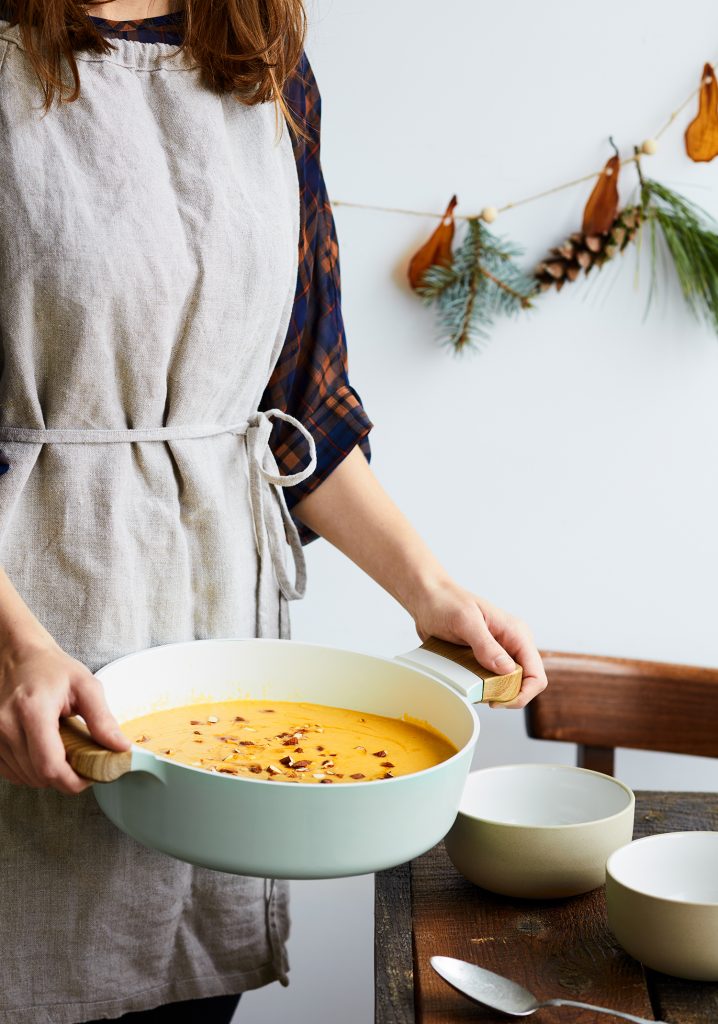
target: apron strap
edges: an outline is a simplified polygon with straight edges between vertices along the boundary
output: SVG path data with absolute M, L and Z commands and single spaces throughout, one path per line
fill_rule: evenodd
M 267 546 L 281 592 L 287 601 L 304 597 L 306 586 L 306 564 L 299 534 L 287 506 L 282 489 L 303 481 L 315 470 L 317 463 L 316 447 L 312 434 L 296 419 L 276 408 L 265 412 L 259 411 L 250 419 L 245 438 L 248 454 L 250 497 L 257 549 L 261 554 Z M 302 434 L 308 445 L 310 457 L 308 464 L 299 472 L 284 476 L 280 474 L 269 445 L 269 439 L 272 428 L 272 417 L 288 422 Z M 294 583 L 289 579 L 284 560 L 283 543 L 286 539 L 294 561 Z
M 257 412 L 248 420 L 227 426 L 202 424 L 120 429 L 38 429 L 13 426 L 0 426 L 0 441 L 34 444 L 96 444 L 182 440 L 210 437 L 228 433 L 244 436 L 248 457 L 250 503 L 257 549 L 260 556 L 268 549 L 280 590 L 286 601 L 303 597 L 306 587 L 306 566 L 299 534 L 287 506 L 282 489 L 305 480 L 317 466 L 316 446 L 313 437 L 297 419 L 278 409 Z M 269 439 L 272 429 L 272 418 L 281 419 L 296 428 L 307 442 L 310 458 L 306 467 L 293 474 L 281 476 L 269 446 Z M 285 567 L 283 544 L 287 541 L 294 561 L 294 583 L 290 578 Z M 6 470 L 0 462 L 0 474 Z

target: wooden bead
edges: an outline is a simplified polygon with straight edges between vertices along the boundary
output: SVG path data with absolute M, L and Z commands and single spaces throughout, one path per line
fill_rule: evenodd
M 498 212 L 496 208 L 492 206 L 488 206 L 482 209 L 480 216 L 483 221 L 487 223 L 493 223 L 496 219 L 498 215 Z
M 641 152 L 647 155 L 653 155 L 657 152 L 658 146 L 657 140 L 650 138 L 644 141 L 641 146 Z

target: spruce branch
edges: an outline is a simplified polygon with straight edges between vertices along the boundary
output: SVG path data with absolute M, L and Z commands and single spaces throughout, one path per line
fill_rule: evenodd
M 425 273 L 417 290 L 425 304 L 436 304 L 440 339 L 442 343 L 453 347 L 456 352 L 473 347 L 487 339 L 498 315 L 512 315 L 531 306 L 531 300 L 537 291 L 536 282 L 522 272 L 514 261 L 522 252 L 506 240 L 494 236 L 477 218 L 470 218 L 464 239 L 455 251 L 450 265 L 433 265 Z

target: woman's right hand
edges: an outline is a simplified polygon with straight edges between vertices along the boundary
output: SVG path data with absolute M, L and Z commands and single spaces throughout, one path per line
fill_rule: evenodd
M 7 643 L 0 646 L 0 775 L 15 784 L 41 788 L 51 787 L 65 794 L 78 794 L 92 784 L 75 773 L 67 761 L 59 730 L 59 719 L 78 713 L 84 718 L 92 736 L 100 744 L 114 751 L 125 751 L 132 745 L 122 734 L 106 702 L 100 682 L 83 664 L 70 656 L 45 633 L 20 645 Z

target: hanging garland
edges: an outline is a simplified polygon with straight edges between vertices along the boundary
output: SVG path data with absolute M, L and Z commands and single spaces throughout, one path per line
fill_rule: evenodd
M 495 221 L 499 213 L 595 178 L 589 175 L 504 206 L 501 210 L 486 206 L 479 214 L 458 218 L 455 213 L 458 200 L 454 194 L 433 234 L 411 259 L 408 270 L 409 283 L 426 305 L 435 307 L 439 341 L 457 352 L 479 347 L 488 337 L 497 317 L 512 316 L 534 308 L 536 298 L 553 287 L 556 291 L 624 252 L 629 245 L 647 232 L 651 265 L 649 301 L 657 285 L 660 247 L 664 247 L 671 259 L 686 303 L 696 316 L 703 319 L 718 333 L 718 223 L 697 205 L 658 182 L 643 176 L 640 157 L 657 152 L 657 140 L 697 94 L 699 98 L 698 112 L 684 133 L 685 150 L 693 161 L 709 162 L 718 156 L 718 84 L 713 67 L 706 62 L 698 89 L 673 113 L 654 139 L 648 139 L 623 161 L 611 138 L 614 155 L 606 162 L 586 203 L 581 230 L 571 234 L 562 244 L 554 247 L 532 272 L 523 271 L 517 262 L 523 251 L 508 239 L 495 235 L 487 226 Z M 638 174 L 638 196 L 634 203 L 619 210 L 618 183 L 622 164 L 634 163 Z M 335 201 L 335 204 L 419 215 L 418 211 L 400 210 Z M 456 238 L 456 219 L 467 222 L 461 238 Z

